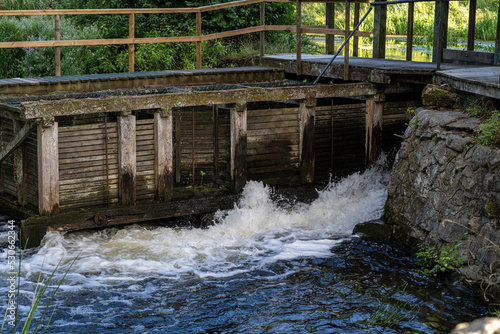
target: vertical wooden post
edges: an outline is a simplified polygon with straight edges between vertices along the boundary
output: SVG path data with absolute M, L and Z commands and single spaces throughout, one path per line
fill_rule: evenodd
M 476 16 L 477 0 L 470 0 L 469 3 L 470 8 L 469 9 L 468 35 L 467 48 L 468 51 L 474 51 L 475 43 L 475 36 Z
M 383 131 L 382 133 L 383 119 L 383 104 L 385 100 L 385 94 L 378 94 L 369 98 L 366 103 L 366 131 L 365 146 L 366 150 L 365 157 L 367 166 L 368 165 L 376 160 L 382 151 L 382 139 Z
M 59 46 L 55 46 L 55 75 L 57 76 L 61 76 L 61 51 Z M 60 40 L 60 17 L 59 15 L 55 15 L 55 40 L 58 41 Z
M 162 201 L 171 198 L 173 189 L 173 177 L 174 173 L 173 166 L 173 132 L 172 111 L 170 107 L 154 114 L 155 167 L 155 200 Z
M 500 66 L 500 6 L 499 4 L 498 17 L 497 32 L 496 36 L 495 45 L 494 64 L 497 66 Z
M 259 53 L 261 59 L 264 55 L 265 51 L 265 31 L 261 31 L 260 34 L 260 51 Z M 261 26 L 265 26 L 265 2 L 262 2 L 260 5 L 260 24 Z
M 196 42 L 196 63 L 197 69 L 201 69 L 202 67 L 202 49 L 201 40 L 200 40 Z M 202 20 L 201 11 L 197 11 L 199 12 L 196 12 L 196 36 L 200 38 L 201 38 L 202 34 Z
M 414 2 L 410 2 L 409 4 L 408 2 L 408 16 L 407 37 L 407 41 L 406 60 L 411 62 L 412 58 L 413 41 L 414 19 L 414 9 L 415 5 Z
M 59 212 L 59 168 L 58 145 L 58 122 L 51 123 L 39 124 L 37 130 L 38 180 L 39 211 L 40 215 L 50 215 Z
M 181 181 L 181 164 L 182 160 L 181 149 L 181 112 L 177 112 L 175 119 L 175 164 L 176 162 L 175 171 L 175 179 L 176 183 L 180 183 Z
M 327 28 L 332 29 L 336 28 L 335 27 L 335 3 L 326 3 L 326 24 Z M 328 34 L 327 33 L 325 42 L 326 44 L 326 53 L 329 54 L 334 54 L 335 52 L 335 36 L 332 34 Z
M 315 158 L 314 142 L 315 138 L 315 115 L 316 99 L 312 98 L 313 99 L 303 100 L 299 101 L 300 126 L 299 149 L 299 156 L 300 178 L 302 184 L 314 182 Z
M 132 73 L 135 71 L 135 44 L 129 44 L 129 72 Z M 129 38 L 134 39 L 135 37 L 135 15 L 136 14 L 133 13 L 129 14 Z
M 242 189 L 246 182 L 247 174 L 247 107 L 246 103 L 240 103 L 238 104 L 234 104 L 230 106 L 230 111 L 231 159 L 230 168 L 231 180 L 231 184 L 234 191 L 238 192 Z
M 118 159 L 119 177 L 118 181 L 119 185 L 119 200 L 122 205 L 132 205 L 136 203 L 136 117 L 133 115 L 123 115 L 118 117 Z
M 354 18 L 353 26 L 355 27 L 358 25 L 360 17 L 359 18 L 360 10 L 360 3 L 355 3 L 355 7 Z M 357 36 L 353 36 L 353 55 L 354 57 L 358 57 L 359 45 L 359 37 Z
M 218 179 L 219 169 L 219 106 L 217 105 L 213 105 L 213 129 L 214 151 L 213 159 L 214 165 L 214 180 Z
M 14 152 L 15 183 L 17 196 L 17 203 L 22 206 L 27 205 L 27 195 L 26 172 L 26 159 L 25 161 L 26 153 L 26 146 L 23 142 Z M 14 133 L 18 133 L 22 129 L 23 125 L 21 122 L 15 120 L 13 121 L 14 129 L 13 127 Z
M 297 74 L 298 76 L 302 75 L 302 69 L 301 50 L 301 14 L 302 4 L 301 0 L 296 0 L 296 52 Z
M 434 31 L 433 52 L 433 56 L 432 60 L 437 63 L 437 69 L 440 69 L 440 65 L 442 60 L 443 50 L 447 45 L 447 27 L 448 23 L 449 1 L 435 1 L 435 16 Z
M 374 12 L 374 19 L 373 42 L 373 58 L 378 58 L 385 59 L 386 40 L 387 30 L 387 5 L 376 5 Z
M 349 80 L 349 62 L 350 44 L 348 41 L 345 45 L 344 50 L 344 80 Z M 344 35 L 345 40 L 347 40 L 350 34 L 350 1 L 346 0 L 345 5 L 345 37 Z

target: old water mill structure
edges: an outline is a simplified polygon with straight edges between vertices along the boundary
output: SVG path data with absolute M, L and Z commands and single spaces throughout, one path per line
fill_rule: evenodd
M 56 39 L 51 41 L 27 42 L 0 42 L 0 48 L 31 47 L 56 47 L 56 77 L 0 79 L 0 205 L 2 210 L 22 221 L 22 233 L 31 245 L 36 245 L 48 230 L 74 230 L 209 213 L 232 206 L 237 195 L 247 180 L 260 180 L 271 185 L 296 185 L 326 180 L 331 176 L 343 176 L 362 169 L 374 161 L 384 148 L 393 146 L 406 126 L 408 109 L 420 106 L 423 87 L 430 82 L 448 82 L 457 90 L 496 98 L 500 97 L 499 41 L 497 36 L 495 53 L 474 52 L 474 13 L 476 0 L 471 0 L 469 47 L 464 51 L 446 49 L 446 25 L 449 1 L 436 1 L 433 63 L 411 62 L 413 10 L 409 10 L 408 56 L 406 61 L 385 60 L 386 20 L 388 4 L 404 2 L 413 8 L 415 0 L 371 3 L 375 17 L 374 32 L 333 30 L 332 15 L 335 3 L 355 3 L 354 26 L 360 22 L 360 4 L 368 1 L 326 1 L 329 15 L 326 26 L 302 26 L 301 21 L 301 3 L 318 1 L 297 1 L 297 24 L 292 26 L 276 26 L 266 21 L 264 0 L 243 0 L 230 3 L 196 8 L 85 10 L 0 11 L 0 15 L 56 15 Z M 59 50 L 63 46 L 129 44 L 129 73 L 70 76 L 60 76 Z M 261 48 L 257 66 L 221 69 L 202 69 L 201 41 L 260 32 Z M 333 54 L 333 34 L 354 38 L 354 56 L 339 56 L 328 66 L 332 55 L 307 55 L 301 53 L 301 33 L 297 34 L 297 54 L 273 55 L 264 54 L 264 33 L 276 30 L 327 34 L 327 50 Z M 129 38 L 114 40 L 59 40 L 58 15 L 78 15 L 83 14 L 129 14 Z M 192 42 L 197 44 L 197 70 L 134 72 L 134 45 L 141 43 L 167 43 Z M 197 19 L 196 36 L 152 38 L 134 38 L 134 15 L 138 14 L 191 12 Z M 261 24 L 255 27 L 209 35 L 202 35 L 201 17 L 204 12 L 256 3 L 261 3 Z M 373 58 L 358 58 L 357 38 L 373 36 Z M 350 10 L 346 10 L 346 21 L 350 19 Z

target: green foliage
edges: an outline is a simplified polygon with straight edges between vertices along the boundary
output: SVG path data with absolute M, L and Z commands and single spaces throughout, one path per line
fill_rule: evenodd
M 423 244 L 419 245 L 419 250 L 416 254 L 419 264 L 425 267 L 424 271 L 432 276 L 436 276 L 440 273 L 453 270 L 460 267 L 465 263 L 466 257 L 464 256 L 460 256 L 460 248 L 462 244 L 461 241 L 465 239 L 466 233 L 452 242 L 447 244 L 441 249 L 439 249 L 435 246 L 431 246 L 428 244 Z
M 487 120 L 482 123 L 479 127 L 479 134 L 477 138 L 478 143 L 482 145 L 498 147 L 500 146 L 500 112 L 496 110 L 492 112 L 492 116 Z
M 0 10 L 34 10 L 45 9 L 50 8 L 53 1 L 51 0 L 2 0 L 0 3 Z

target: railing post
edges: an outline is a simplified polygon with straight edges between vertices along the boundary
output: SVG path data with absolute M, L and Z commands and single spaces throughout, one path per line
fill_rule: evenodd
M 155 167 L 155 196 L 156 200 L 161 201 L 171 198 L 172 194 L 174 173 L 173 168 L 173 134 L 172 109 L 168 108 L 154 114 Z
M 56 45 L 55 50 L 55 75 L 57 76 L 61 76 L 61 58 L 60 47 Z M 60 40 L 60 15 L 55 15 L 55 40 L 58 41 Z
M 201 40 L 196 42 L 196 63 L 197 69 L 201 69 L 202 67 L 202 49 Z M 201 11 L 197 11 L 199 12 L 196 12 L 196 36 L 200 38 L 201 38 L 202 32 L 202 22 Z
M 129 72 L 132 73 L 135 71 L 135 45 L 133 44 L 129 44 Z M 129 14 L 129 38 L 134 39 L 135 37 L 135 16 L 133 13 Z
M 469 11 L 469 22 L 468 33 L 467 50 L 470 51 L 474 51 L 475 43 L 475 36 L 476 16 L 477 0 L 470 0 L 469 5 L 470 6 Z
M 355 7 L 354 18 L 353 26 L 355 27 L 358 25 L 359 21 L 360 7 L 360 3 L 355 3 Z M 353 39 L 353 55 L 354 57 L 358 57 L 359 42 L 359 38 L 358 36 L 354 36 Z
M 373 43 L 373 58 L 378 58 L 385 59 L 386 40 L 387 28 L 387 5 L 378 5 L 373 9 L 375 10 L 374 15 L 374 20 Z
M 498 66 L 500 66 L 500 7 L 499 5 L 498 17 L 497 32 L 496 36 L 495 47 L 494 64 Z
M 326 3 L 326 22 L 327 28 L 332 29 L 334 29 L 335 25 L 335 3 Z M 334 54 L 335 52 L 335 35 L 331 34 L 327 34 L 326 37 L 326 53 L 329 54 Z
M 300 76 L 302 74 L 302 70 L 301 49 L 301 14 L 302 4 L 301 0 L 296 0 L 296 56 L 297 70 L 296 74 Z
M 350 33 L 350 0 L 346 0 L 345 5 L 345 40 L 347 41 L 349 37 Z M 350 44 L 348 41 L 345 45 L 344 52 L 344 80 L 349 80 L 349 62 Z
M 406 60 L 411 62 L 412 58 L 413 38 L 414 18 L 414 2 L 410 2 L 409 4 L 408 2 L 408 18 L 407 37 L 407 41 Z
M 446 48 L 447 44 L 447 26 L 448 22 L 449 2 L 440 0 L 441 1 L 436 1 L 435 6 L 434 40 L 433 43 L 433 56 L 432 60 L 437 63 L 437 68 L 439 71 L 441 62 L 442 62 L 443 48 Z
M 260 34 L 260 50 L 259 54 L 261 59 L 264 55 L 265 51 L 265 47 L 264 42 L 265 44 L 265 31 L 261 31 Z M 260 24 L 261 26 L 265 26 L 265 2 L 262 2 L 260 5 Z

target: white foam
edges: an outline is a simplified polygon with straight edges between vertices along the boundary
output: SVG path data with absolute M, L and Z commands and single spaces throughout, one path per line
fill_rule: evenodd
M 216 213 L 216 224 L 206 229 L 188 229 L 159 227 L 151 228 L 135 225 L 119 229 L 113 228 L 96 232 L 80 232 L 76 233 L 48 232 L 38 252 L 24 260 L 22 271 L 29 277 L 42 269 L 48 274 L 61 262 L 60 271 L 67 270 L 76 257 L 67 279 L 74 286 L 91 287 L 118 284 L 125 281 L 130 282 L 132 290 L 141 288 L 133 282 L 148 277 L 178 278 L 183 275 L 210 276 L 216 277 L 236 275 L 273 261 L 290 260 L 304 256 L 323 257 L 331 255 L 331 249 L 340 238 L 350 235 L 355 224 L 380 217 L 386 197 L 387 172 L 382 172 L 376 167 L 361 174 L 352 175 L 338 182 L 329 184 L 325 189 L 318 192 L 318 198 L 309 205 L 301 204 L 289 205 L 286 209 L 272 201 L 272 189 L 259 182 L 249 181 L 245 187 L 240 200 L 231 210 Z M 0 267 L 5 273 L 6 267 Z

